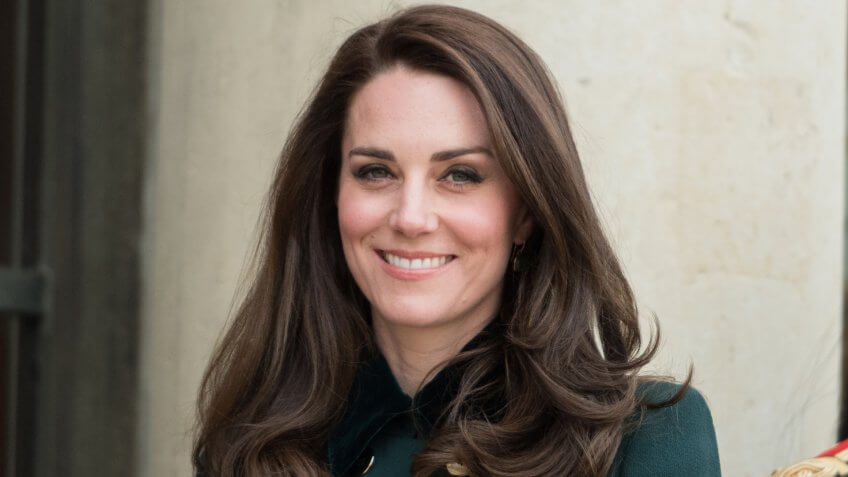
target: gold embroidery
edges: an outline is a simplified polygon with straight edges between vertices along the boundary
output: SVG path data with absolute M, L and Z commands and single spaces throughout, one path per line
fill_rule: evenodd
M 807 459 L 785 468 L 776 470 L 772 472 L 771 477 L 834 477 L 848 473 L 848 464 L 834 457 L 819 457 L 817 458 Z

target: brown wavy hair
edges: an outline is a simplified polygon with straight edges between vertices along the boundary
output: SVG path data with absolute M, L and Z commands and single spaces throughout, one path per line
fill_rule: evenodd
M 468 10 L 446 6 L 418 6 L 356 31 L 343 43 L 294 126 L 282 152 L 266 206 L 253 279 L 226 335 L 218 344 L 200 387 L 194 457 L 210 475 L 328 475 L 325 441 L 342 414 L 361 352 L 374 346 L 369 325 L 369 306 L 347 269 L 340 242 L 335 201 L 340 170 L 342 134 L 351 97 L 376 75 L 398 65 L 448 76 L 470 87 L 487 119 L 496 156 L 534 218 L 534 229 L 521 254 L 521 269 L 506 273 L 500 317 L 503 333 L 482 346 L 451 360 L 464 362 L 459 392 L 437 424 L 423 450 L 413 458 L 412 473 L 417 476 L 431 475 L 451 461 L 463 462 L 473 475 L 606 475 L 630 418 L 640 406 L 636 391 L 637 373 L 657 350 L 657 334 L 642 350 L 636 305 L 630 288 L 596 214 L 560 96 L 543 62 L 526 44 L 497 22 Z M 495 399 L 503 405 L 490 416 L 473 404 Z

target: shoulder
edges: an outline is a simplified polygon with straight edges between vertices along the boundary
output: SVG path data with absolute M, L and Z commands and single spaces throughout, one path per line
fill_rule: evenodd
M 609 475 L 613 477 L 666 476 L 678 475 L 695 476 L 720 476 L 720 469 L 716 438 L 710 410 L 703 396 L 693 388 L 689 388 L 679 402 L 667 407 L 637 412 L 625 433 L 615 459 L 613 468 Z M 661 381 L 653 381 L 640 384 L 638 394 L 645 402 L 662 402 L 672 397 L 680 389 L 680 385 Z

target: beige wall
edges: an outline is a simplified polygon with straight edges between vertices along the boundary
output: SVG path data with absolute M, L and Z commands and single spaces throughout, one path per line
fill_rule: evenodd
M 481 1 L 453 2 L 493 16 L 520 34 L 545 59 L 560 82 L 591 184 L 647 317 L 656 313 L 661 323 L 665 345 L 654 369 L 680 374 L 694 361 L 696 386 L 705 393 L 714 413 L 725 475 L 765 476 L 772 468 L 827 447 L 835 437 L 843 232 L 846 20 L 845 2 L 768 1 L 535 1 L 533 2 Z M 334 2 L 205 0 L 177 2 L 153 1 L 150 33 L 153 143 L 147 177 L 140 472 L 144 476 L 189 475 L 189 433 L 196 390 L 209 351 L 226 319 L 270 171 L 291 122 L 339 41 L 354 29 L 407 2 Z

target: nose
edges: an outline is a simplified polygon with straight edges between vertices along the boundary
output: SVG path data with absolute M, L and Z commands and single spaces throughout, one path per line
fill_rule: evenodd
M 435 231 L 438 226 L 438 217 L 435 210 L 433 197 L 429 194 L 424 181 L 408 181 L 400 188 L 396 206 L 389 217 L 389 226 L 393 229 L 408 237 L 413 238 L 419 235 Z

